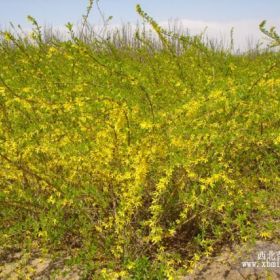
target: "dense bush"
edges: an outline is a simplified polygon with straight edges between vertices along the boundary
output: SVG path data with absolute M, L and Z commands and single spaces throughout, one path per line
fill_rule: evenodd
M 45 42 L 37 22 L 29 17 L 35 27 L 30 37 L 2 31 L 0 47 L 0 211 L 1 247 L 19 246 L 28 250 L 39 248 L 43 251 L 69 250 L 74 260 L 98 279 L 172 279 L 179 267 L 189 269 L 204 254 L 208 255 L 227 242 L 251 240 L 255 238 L 271 238 L 275 236 L 276 223 L 272 221 L 279 216 L 280 150 L 280 87 L 279 52 L 264 52 L 235 55 L 225 50 L 216 50 L 203 43 L 200 37 L 180 36 L 163 30 L 138 7 L 138 13 L 150 23 L 162 42 L 157 47 L 143 34 L 137 32 L 132 41 L 138 43 L 138 47 L 99 39 L 87 41 L 77 37 L 68 23 L 71 40 L 62 41 L 54 37 Z

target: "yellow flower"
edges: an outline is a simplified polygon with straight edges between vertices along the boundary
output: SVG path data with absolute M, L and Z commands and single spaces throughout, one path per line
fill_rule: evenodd
M 0 93 L 5 93 L 5 87 L 0 87 Z
M 48 198 L 47 202 L 51 204 L 55 204 L 55 200 L 53 196 L 52 195 Z
M 140 123 L 140 127 L 143 129 L 149 129 L 153 127 L 153 124 L 152 123 L 147 121 L 144 121 Z
M 264 231 L 260 233 L 260 237 L 265 238 L 263 239 L 268 239 L 272 237 L 272 235 L 270 231 Z
M 29 87 L 24 87 L 22 90 L 23 93 L 30 93 L 32 89 Z

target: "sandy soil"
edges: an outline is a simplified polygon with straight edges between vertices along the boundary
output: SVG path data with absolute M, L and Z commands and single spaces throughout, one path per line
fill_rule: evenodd
M 181 278 L 181 280 L 241 280 L 245 279 L 254 280 L 276 280 L 280 279 L 280 244 L 267 241 L 258 241 L 253 245 L 238 245 L 231 247 L 224 247 L 217 256 L 204 259 L 200 262 L 192 274 Z M 0 280 L 32 279 L 37 280 L 47 280 L 51 279 L 60 280 L 83 280 L 81 271 L 75 267 L 70 270 L 65 264 L 65 258 L 61 258 L 56 261 L 46 257 L 40 257 L 39 253 L 29 254 L 23 254 L 17 251 L 0 251 Z

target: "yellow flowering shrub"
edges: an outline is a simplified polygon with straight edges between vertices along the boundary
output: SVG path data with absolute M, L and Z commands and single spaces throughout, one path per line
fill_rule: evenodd
M 258 238 L 272 239 L 275 229 L 270 225 L 279 214 L 280 151 L 280 86 L 279 51 L 256 54 L 254 58 L 249 54 L 236 55 L 212 49 L 198 37 L 181 36 L 165 31 L 138 6 L 137 12 L 151 24 L 161 40 L 161 46 L 151 48 L 152 42 L 138 34 L 134 38 L 140 42 L 138 48 L 123 44 L 121 48 L 112 42 L 94 40 L 90 43 L 77 37 L 63 41 L 55 38 L 45 43 L 36 21 L 30 16 L 30 20 L 35 27 L 31 38 L 15 38 L 10 32 L 3 32 L 0 44 L 0 198 L 0 247 L 18 246 L 30 250 L 38 247 L 51 252 L 68 249 L 72 258 L 98 279 L 175 279 L 178 267 L 191 269 L 201 256 L 212 254 L 215 248 L 223 243 Z M 180 53 L 176 52 L 175 45 L 180 45 Z

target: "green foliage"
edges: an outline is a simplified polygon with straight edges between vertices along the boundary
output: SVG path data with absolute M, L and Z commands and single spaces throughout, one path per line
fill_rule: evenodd
M 267 36 L 272 40 L 271 44 L 271 48 L 272 47 L 280 46 L 280 35 L 276 32 L 276 28 L 274 26 L 269 29 L 269 30 L 265 28 L 266 22 L 265 20 L 260 23 L 259 27 L 262 33 L 263 33 Z
M 34 27 L 31 37 L 16 37 L 8 32 L 2 32 L 0 47 L 0 223 L 1 235 L 0 246 L 18 246 L 30 250 L 39 249 L 46 251 L 68 250 L 74 263 L 82 265 L 94 279 L 174 279 L 178 268 L 191 269 L 203 255 L 212 254 L 215 249 L 227 242 L 251 240 L 255 238 L 272 238 L 276 230 L 272 221 L 278 217 L 280 170 L 280 138 L 279 119 L 280 89 L 279 52 L 267 52 L 253 56 L 244 54 L 239 56 L 209 48 L 197 37 L 180 36 L 165 31 L 137 5 L 137 11 L 154 28 L 162 43 L 161 48 L 155 48 L 145 34 L 137 33 L 138 48 L 121 43 L 122 49 L 109 41 L 95 39 L 88 43 L 74 33 L 72 24 L 68 22 L 67 27 L 72 39 L 65 42 L 55 38 L 45 43 L 40 27 L 34 18 L 28 17 Z M 274 28 L 266 34 L 278 41 Z M 92 6 L 87 9 L 86 20 Z

